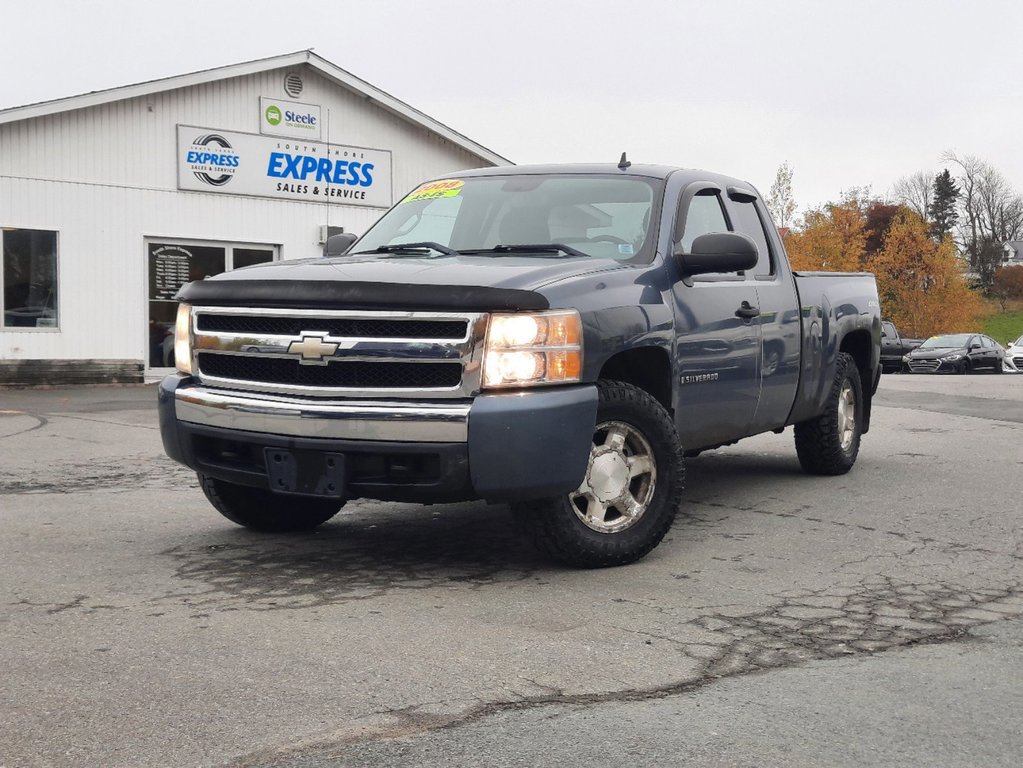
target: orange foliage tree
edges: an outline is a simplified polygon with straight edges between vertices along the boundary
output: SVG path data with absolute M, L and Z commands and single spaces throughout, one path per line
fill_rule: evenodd
M 811 210 L 804 215 L 802 227 L 797 231 L 790 231 L 784 241 L 793 269 L 799 271 L 860 271 L 865 253 L 866 234 L 864 217 L 858 202 L 854 200 L 846 200 L 841 203 L 828 205 L 821 209 Z
M 866 268 L 875 274 L 885 317 L 893 321 L 905 335 L 923 337 L 943 333 L 968 331 L 973 329 L 983 310 L 983 301 L 966 283 L 951 237 L 947 236 L 939 242 L 933 241 L 926 222 L 911 209 L 902 208 L 894 217 L 883 239 L 883 247 L 867 259 Z
M 931 237 L 924 218 L 906 206 L 889 206 L 854 191 L 838 204 L 833 203 L 804 215 L 802 226 L 786 235 L 785 244 L 793 269 L 805 271 L 869 271 L 875 273 L 884 317 L 894 322 L 905 335 L 924 337 L 940 333 L 970 330 L 982 314 L 983 301 L 967 284 L 953 243 L 948 236 L 938 243 Z

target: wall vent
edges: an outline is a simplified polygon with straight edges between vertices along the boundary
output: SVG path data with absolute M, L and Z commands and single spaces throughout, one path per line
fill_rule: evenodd
M 304 84 L 301 76 L 296 73 L 290 73 L 285 76 L 284 83 L 284 89 L 286 93 L 292 97 L 296 98 L 300 96 L 304 88 Z

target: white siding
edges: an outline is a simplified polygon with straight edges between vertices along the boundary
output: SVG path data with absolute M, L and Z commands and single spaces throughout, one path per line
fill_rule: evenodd
M 145 359 L 147 300 L 145 239 L 193 239 L 279 245 L 282 259 L 318 256 L 321 250 L 317 240 L 319 225 L 330 224 L 363 233 L 384 210 L 177 190 L 176 124 L 254 133 L 259 132 L 259 97 L 285 98 L 283 69 L 0 125 L 0 226 L 58 231 L 59 329 L 0 329 L 0 359 Z M 481 158 L 333 83 L 311 67 L 300 67 L 306 88 L 298 100 L 322 105 L 329 141 L 392 151 L 393 193 L 397 198 L 422 179 L 486 164 Z

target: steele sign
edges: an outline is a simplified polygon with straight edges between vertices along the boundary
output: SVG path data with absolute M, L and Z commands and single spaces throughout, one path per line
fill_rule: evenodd
M 317 105 L 261 97 L 259 101 L 260 115 L 260 134 L 317 140 L 323 139 L 322 127 L 321 108 Z

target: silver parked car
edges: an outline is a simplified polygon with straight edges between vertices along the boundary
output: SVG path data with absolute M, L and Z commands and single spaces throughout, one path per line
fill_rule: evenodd
M 1013 341 L 1008 342 L 1005 359 L 1006 366 L 1006 370 L 1017 371 L 1015 372 L 1023 371 L 1023 334 L 1020 337 Z

